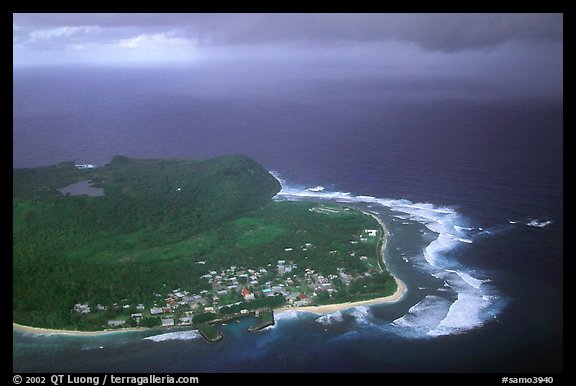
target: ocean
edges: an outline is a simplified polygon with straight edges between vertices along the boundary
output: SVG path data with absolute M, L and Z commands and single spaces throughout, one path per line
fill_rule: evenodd
M 275 199 L 332 201 L 374 212 L 386 223 L 391 233 L 386 254 L 388 267 L 409 286 L 406 296 L 399 303 L 357 307 L 325 316 L 295 312 L 279 313 L 276 325 L 256 333 L 247 333 L 248 320 L 221 327 L 226 339 L 211 345 L 186 327 L 87 337 L 13 333 L 13 372 L 517 372 L 563 372 L 563 101 L 506 97 L 474 89 L 475 85 L 457 84 L 441 87 L 424 76 L 407 85 L 382 74 L 375 79 L 298 73 L 289 68 L 258 76 L 215 66 L 210 68 L 127 69 L 64 67 L 13 70 L 13 167 L 38 167 L 71 160 L 103 166 L 118 154 L 139 158 L 181 158 L 198 159 L 243 152 L 271 171 L 281 181 L 283 189 Z

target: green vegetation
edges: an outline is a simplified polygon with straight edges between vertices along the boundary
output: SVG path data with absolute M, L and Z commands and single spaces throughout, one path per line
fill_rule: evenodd
M 209 342 L 216 342 L 222 339 L 224 337 L 223 336 L 215 327 L 208 323 L 197 323 L 199 324 L 195 324 L 195 326 L 202 336 Z
M 212 306 L 220 314 L 233 314 L 245 310 L 294 304 L 342 302 L 388 295 L 396 289 L 395 282 L 388 272 L 380 272 L 377 262 L 380 227 L 374 219 L 347 208 L 304 202 L 274 202 L 270 199 L 281 189 L 278 182 L 261 166 L 244 156 L 228 156 L 205 161 L 141 160 L 117 157 L 109 164 L 100 168 L 79 170 L 71 162 L 43 168 L 13 170 L 13 321 L 22 324 L 50 328 L 92 330 L 105 328 L 109 320 L 125 320 L 127 325 L 153 326 L 161 324 L 161 319 L 150 312 L 153 307 L 170 307 L 168 312 L 177 322 L 194 312 L 194 323 L 205 324 L 208 316 L 217 314 L 204 309 Z M 97 197 L 63 195 L 57 190 L 81 180 L 93 180 L 93 186 L 103 188 L 105 195 Z M 247 286 L 256 297 L 247 302 L 241 293 Z M 365 229 L 376 229 L 377 235 L 367 235 Z

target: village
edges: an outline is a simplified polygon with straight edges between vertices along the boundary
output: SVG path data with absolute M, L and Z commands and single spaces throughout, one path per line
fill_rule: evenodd
M 129 304 L 127 299 L 123 299 L 110 305 L 97 304 L 93 306 L 88 302 L 75 304 L 71 311 L 85 315 L 113 310 L 116 317 L 107 321 L 107 328 L 164 326 L 165 327 L 193 325 L 195 315 L 258 315 L 258 310 L 264 307 L 271 309 L 280 306 L 287 308 L 323 304 L 360 278 L 368 278 L 377 271 L 364 255 L 357 256 L 353 249 L 349 254 L 351 258 L 358 259 L 365 267 L 365 272 L 349 272 L 345 267 L 338 267 L 336 273 L 324 274 L 315 270 L 312 257 L 309 267 L 302 267 L 287 258 L 277 260 L 264 266 L 254 267 L 235 265 L 218 270 L 209 270 L 198 278 L 207 284 L 203 290 L 192 292 L 178 287 L 166 293 L 154 293 L 147 307 L 143 303 Z M 349 242 L 352 246 L 378 236 L 379 230 L 365 229 L 362 234 Z M 306 243 L 297 248 L 304 252 L 313 252 L 316 247 L 313 243 Z M 289 256 L 297 247 L 285 247 L 282 256 Z M 199 260 L 195 264 L 206 265 L 206 261 Z M 334 250 L 328 254 L 336 254 L 340 251 Z

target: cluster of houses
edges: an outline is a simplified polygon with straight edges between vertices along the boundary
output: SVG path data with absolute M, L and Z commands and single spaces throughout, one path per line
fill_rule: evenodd
M 153 294 L 156 299 L 153 306 L 148 309 L 142 304 L 134 306 L 126 303 L 128 299 L 123 299 L 122 304 L 113 303 L 112 308 L 117 309 L 132 309 L 138 311 L 130 314 L 139 326 L 142 319 L 149 316 L 160 317 L 162 326 L 172 326 L 176 325 L 175 311 L 182 307 L 177 318 L 179 325 L 191 325 L 193 312 L 197 310 L 217 313 L 221 308 L 242 305 L 242 300 L 230 304 L 228 298 L 225 304 L 220 304 L 220 298 L 230 294 L 240 294 L 245 302 L 249 302 L 258 297 L 284 296 L 288 306 L 295 307 L 304 306 L 310 304 L 312 298 L 323 292 L 327 292 L 330 296 L 338 291 L 333 281 L 338 278 L 343 285 L 349 285 L 357 277 L 362 275 L 346 273 L 345 268 L 337 268 L 337 274 L 323 275 L 310 268 L 305 268 L 303 273 L 298 275 L 293 273 L 298 267 L 293 261 L 278 260 L 274 266 L 271 262 L 267 267 L 245 268 L 241 266 L 233 266 L 217 271 L 212 269 L 200 277 L 205 280 L 211 285 L 211 290 L 201 290 L 197 295 L 177 287 L 166 295 L 158 293 Z M 90 305 L 86 302 L 82 304 L 75 304 L 73 310 L 83 315 L 91 313 Z M 360 241 L 367 240 L 367 237 L 377 237 L 378 230 L 366 229 L 360 237 Z M 109 320 L 107 324 L 111 327 L 120 327 L 126 324 L 126 320 Z M 307 251 L 316 247 L 311 243 L 306 243 L 300 247 L 302 251 Z M 98 303 L 95 307 L 97 311 L 105 311 L 109 308 Z M 294 248 L 284 248 L 284 252 L 291 252 Z M 360 260 L 367 260 L 367 256 L 359 256 Z M 198 261 L 197 264 L 204 265 L 206 261 Z M 365 272 L 362 276 L 369 276 L 370 272 Z M 240 311 L 248 314 L 248 309 L 244 309 Z M 351 256 L 355 256 L 355 252 L 351 252 Z M 329 207 L 321 210 L 331 210 Z M 339 253 L 337 250 L 329 253 Z M 354 239 L 351 243 L 358 243 Z

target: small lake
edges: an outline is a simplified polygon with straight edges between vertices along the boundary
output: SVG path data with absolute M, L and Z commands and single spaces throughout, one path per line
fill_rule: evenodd
M 104 191 L 103 188 L 97 188 L 92 186 L 93 181 L 89 180 L 84 180 L 72 184 L 58 190 L 64 195 L 70 195 L 74 196 L 79 195 L 86 195 L 94 197 L 104 195 Z

